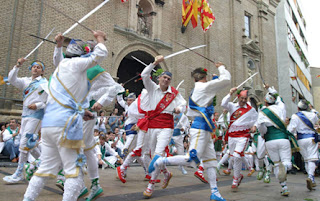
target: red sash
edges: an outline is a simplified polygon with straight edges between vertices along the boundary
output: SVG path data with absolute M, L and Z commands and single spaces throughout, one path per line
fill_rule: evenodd
M 239 118 L 247 112 L 251 110 L 252 107 L 250 105 L 246 104 L 247 106 L 247 108 L 242 107 L 242 108 L 237 109 L 230 117 L 230 123 L 228 127 L 228 128 Z M 241 131 L 239 131 L 231 132 L 230 134 L 229 129 L 227 132 L 225 136 L 225 140 L 228 140 L 228 137 L 250 137 L 249 131 L 251 130 L 249 129 Z
M 138 100 L 138 111 L 143 114 L 145 114 L 145 116 L 143 119 L 139 119 L 137 123 L 138 128 L 146 132 L 148 131 L 148 128 L 169 128 L 173 129 L 174 127 L 173 115 L 171 114 L 165 113 L 161 113 L 174 99 L 177 95 L 179 93 L 175 88 L 171 87 L 171 89 L 172 93 L 166 93 L 164 96 L 157 105 L 155 110 L 149 111 L 145 111 L 141 109 L 141 100 L 139 95 Z

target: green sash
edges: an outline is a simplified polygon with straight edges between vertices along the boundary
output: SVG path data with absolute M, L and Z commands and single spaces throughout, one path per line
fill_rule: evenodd
M 299 147 L 295 137 L 294 138 L 293 134 L 288 131 L 287 130 L 285 125 L 283 121 L 274 113 L 269 109 L 267 107 L 260 111 L 267 117 L 268 117 L 270 121 L 274 123 L 277 126 L 275 127 L 273 126 L 267 127 L 267 132 L 264 136 L 266 142 L 271 140 L 282 139 L 287 139 L 290 141 L 291 147 L 293 153 L 299 151 Z

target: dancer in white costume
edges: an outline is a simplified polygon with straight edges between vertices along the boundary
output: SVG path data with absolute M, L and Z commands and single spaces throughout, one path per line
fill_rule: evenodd
M 150 177 L 147 172 L 147 167 L 148 163 L 150 160 L 150 155 L 148 161 L 147 159 L 147 163 L 144 159 L 144 153 L 142 156 L 142 149 L 144 146 L 144 141 L 145 133 L 141 130 L 136 131 L 137 127 L 135 126 L 139 119 L 144 118 L 144 114 L 140 113 L 138 107 L 138 102 L 143 102 L 142 106 L 143 104 L 145 107 L 148 101 L 147 90 L 143 89 L 141 94 L 134 102 L 129 105 L 131 106 L 126 107 L 126 113 L 128 116 L 128 118 L 125 123 L 126 125 L 126 132 L 129 133 L 129 139 L 130 141 L 130 135 L 132 139 L 128 150 L 130 152 L 127 156 L 124 162 L 121 166 L 117 167 L 117 177 L 121 182 L 126 183 L 126 179 L 125 179 L 127 171 L 127 169 L 132 162 L 136 159 L 144 169 L 146 175 L 146 179 L 150 180 Z M 134 97 L 130 96 L 131 100 Z M 119 102 L 119 98 L 118 97 L 118 101 L 120 104 L 121 100 Z M 146 154 L 146 158 L 148 157 Z M 129 100 L 128 98 L 127 101 Z
M 245 151 L 250 136 L 250 132 L 249 134 L 250 129 L 254 124 L 257 118 L 258 114 L 254 108 L 250 106 L 250 103 L 246 101 L 248 101 L 248 91 L 246 90 L 241 91 L 238 95 L 239 102 L 236 103 L 230 102 L 231 95 L 238 89 L 236 88 L 232 88 L 227 96 L 224 97 L 221 104 L 224 109 L 227 109 L 230 114 L 230 122 L 228 131 L 226 135 L 228 138 L 228 145 L 230 152 L 230 156 L 234 157 L 234 166 L 233 164 L 234 173 L 232 185 L 231 184 L 232 191 L 236 191 L 242 180 L 244 176 L 240 172 L 242 167 L 242 163 L 244 155 L 244 149 Z
M 130 105 L 135 101 L 136 97 L 137 96 L 133 93 L 130 93 L 126 98 L 126 103 L 123 99 L 123 95 L 121 94 L 117 95 L 117 100 L 121 107 L 122 107 L 125 109 L 125 113 L 127 118 L 124 124 L 124 127 L 126 135 L 126 141 L 124 145 L 123 150 L 124 157 L 126 157 L 131 150 L 136 146 L 136 144 L 137 136 L 136 138 L 137 132 L 134 130 L 135 126 L 136 122 L 137 124 L 138 119 L 131 117 L 134 115 L 129 116 L 128 113 Z
M 151 156 L 154 156 L 153 160 L 155 160 L 163 154 L 164 154 L 165 148 L 169 143 L 172 136 L 174 127 L 173 114 L 174 113 L 178 114 L 185 111 L 186 107 L 186 102 L 180 93 L 174 88 L 170 86 L 172 75 L 170 72 L 166 71 L 161 74 L 158 79 L 159 85 L 153 82 L 150 78 L 150 74 L 153 68 L 161 62 L 165 60 L 163 56 L 156 56 L 154 63 L 149 65 L 142 71 L 141 76 L 145 87 L 148 92 L 149 106 L 146 113 L 146 117 L 137 123 L 139 129 L 149 132 L 146 134 L 149 135 L 149 146 L 151 150 Z M 151 197 L 154 190 L 155 182 L 161 170 L 153 172 L 147 188 L 143 193 L 145 197 Z M 164 177 L 162 188 L 166 188 L 173 174 L 169 172 L 165 166 L 161 168 L 165 178 Z
M 291 149 L 290 140 L 292 140 L 294 145 L 297 146 L 295 139 L 292 134 L 287 131 L 284 123 L 286 116 L 286 112 L 285 105 L 275 89 L 266 85 L 266 89 L 270 92 L 268 92 L 265 97 L 265 101 L 266 107 L 259 112 L 258 119 L 254 127 L 250 130 L 254 133 L 258 130 L 266 142 L 266 150 L 270 158 L 274 164 L 274 172 L 282 187 L 281 196 L 288 196 L 289 192 L 288 188 L 286 184 L 286 172 L 292 168 L 291 157 Z
M 114 99 L 116 95 L 125 90 L 120 84 L 116 83 L 109 73 L 107 73 L 101 66 L 97 65 L 87 70 L 87 77 L 91 85 L 91 87 L 88 96 L 90 103 L 89 108 L 92 108 L 91 112 L 93 113 L 95 119 L 88 120 L 83 122 L 83 126 L 84 140 L 85 144 L 84 153 L 87 159 L 88 170 L 92 185 L 91 184 L 90 193 L 87 199 L 89 201 L 97 197 L 101 196 L 103 190 L 99 183 L 99 177 L 97 161 L 97 157 L 95 157 L 95 153 L 94 148 L 97 144 L 93 134 L 94 132 L 94 127 L 97 120 L 97 113 L 94 111 L 99 111 L 103 107 L 110 105 Z M 64 58 L 62 48 L 64 37 L 59 33 L 55 38 L 57 45 L 55 48 L 53 58 L 53 63 L 57 68 L 59 64 Z M 80 198 L 87 194 L 88 190 L 85 186 L 81 191 Z M 59 185 L 62 182 L 58 180 Z M 92 41 L 93 44 L 96 43 Z
M 26 60 L 24 58 L 20 58 L 17 63 L 9 73 L 8 79 L 10 84 L 22 90 L 23 90 L 23 107 L 21 127 L 20 131 L 21 135 L 20 145 L 19 149 L 20 153 L 18 166 L 14 174 L 10 176 L 6 176 L 2 179 L 6 182 L 10 183 L 14 183 L 24 180 L 23 171 L 24 165 L 27 161 L 29 151 L 36 160 L 40 157 L 40 151 L 37 147 L 37 142 L 39 138 L 38 133 L 40 129 L 41 125 L 41 121 L 43 117 L 47 99 L 47 94 L 43 88 L 48 84 L 47 79 L 43 77 L 45 66 L 41 61 L 34 61 L 29 68 L 31 72 L 32 76 L 19 78 L 17 76 L 19 69 Z
M 190 128 L 190 125 L 188 117 L 183 113 L 179 113 L 181 114 L 175 114 L 174 117 L 174 129 L 172 139 L 177 150 L 177 155 L 184 155 L 184 147 L 183 143 L 184 135 L 182 135 L 182 133 Z M 188 173 L 187 172 L 181 164 L 179 167 L 179 168 L 184 175 Z
M 56 177 L 62 164 L 66 179 L 64 189 L 63 200 L 73 201 L 77 199 L 84 185 L 83 180 L 82 170 L 85 160 L 85 155 L 80 153 L 81 148 L 85 147 L 83 132 L 83 120 L 88 120 L 93 118 L 92 112 L 83 110 L 89 107 L 89 102 L 86 95 L 89 93 L 90 85 L 87 79 L 87 70 L 92 67 L 100 63 L 107 55 L 108 51 L 103 43 L 106 39 L 105 33 L 96 30 L 93 34 L 98 43 L 95 47 L 89 48 L 90 43 L 86 43 L 78 40 L 72 40 L 68 46 L 66 52 L 66 58 L 61 61 L 52 76 L 48 87 L 49 95 L 41 130 L 42 136 L 42 145 L 41 163 L 39 168 L 31 179 L 23 199 L 26 200 L 35 200 L 39 195 L 49 177 Z M 79 57 L 83 55 L 87 55 L 84 57 Z
M 219 62 L 215 65 L 219 69 L 220 77 L 214 76 L 211 81 L 207 81 L 207 69 L 202 68 L 198 68 L 193 71 L 191 75 L 195 82 L 195 87 L 189 99 L 189 102 L 187 115 L 195 118 L 190 130 L 191 139 L 189 151 L 189 154 L 182 156 L 164 157 L 156 156 L 149 167 L 149 171 L 159 171 L 165 164 L 174 165 L 187 165 L 195 164 L 199 165 L 201 159 L 203 162 L 204 167 L 208 175 L 208 180 L 211 190 L 210 200 L 223 201 L 225 200 L 220 194 L 217 187 L 215 166 L 217 165 L 216 156 L 212 136 L 213 138 L 214 125 L 211 119 L 214 109 L 212 102 L 214 97 L 218 91 L 226 87 L 230 83 L 231 75 L 225 68 L 223 64 Z
M 305 164 L 305 168 L 308 174 L 307 183 L 307 189 L 311 190 L 316 187 L 316 183 L 314 177 L 316 166 L 315 162 L 319 159 L 318 144 L 318 134 L 314 127 L 318 123 L 318 119 L 317 115 L 313 112 L 308 111 L 308 103 L 304 100 L 300 100 L 298 104 L 298 112 L 292 115 L 291 120 L 287 128 L 288 131 L 294 134 L 296 133 L 301 154 L 304 160 Z

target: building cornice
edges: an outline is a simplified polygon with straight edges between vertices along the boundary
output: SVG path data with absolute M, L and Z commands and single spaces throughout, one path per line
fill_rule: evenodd
M 114 25 L 114 31 L 120 34 L 125 36 L 130 40 L 138 40 L 140 41 L 156 47 L 165 49 L 172 50 L 172 44 L 168 43 L 165 42 L 157 38 L 154 39 L 148 38 L 138 34 L 138 33 L 133 30 L 128 28 L 124 28 L 117 25 Z

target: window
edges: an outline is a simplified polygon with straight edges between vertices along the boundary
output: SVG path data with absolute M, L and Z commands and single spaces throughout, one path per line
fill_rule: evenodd
M 244 17 L 245 27 L 245 35 L 249 38 L 251 38 L 251 15 L 250 15 L 246 13 Z

